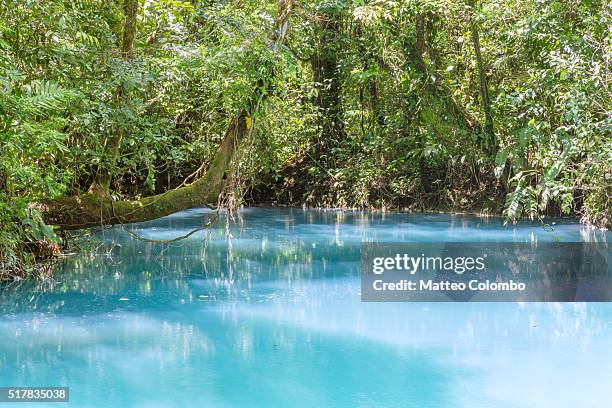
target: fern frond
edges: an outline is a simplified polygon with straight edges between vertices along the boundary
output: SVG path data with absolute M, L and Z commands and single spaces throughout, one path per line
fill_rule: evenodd
M 23 87 L 23 96 L 17 100 L 17 105 L 21 110 L 30 114 L 41 116 L 58 112 L 64 110 L 69 104 L 73 100 L 77 97 L 77 93 L 71 90 L 65 88 L 55 82 L 42 80 L 38 81 L 33 81 Z

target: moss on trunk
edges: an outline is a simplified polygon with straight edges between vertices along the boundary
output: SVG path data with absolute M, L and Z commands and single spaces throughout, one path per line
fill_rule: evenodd
M 241 140 L 246 134 L 248 130 L 246 113 L 242 113 L 233 120 L 219 149 L 205 175 L 200 178 L 193 183 L 164 193 L 137 200 L 121 201 L 114 201 L 103 195 L 86 194 L 62 198 L 45 203 L 44 219 L 46 223 L 68 230 L 124 223 L 140 222 L 158 218 L 187 209 L 205 205 L 216 204 L 225 182 L 225 175 L 228 169 Z

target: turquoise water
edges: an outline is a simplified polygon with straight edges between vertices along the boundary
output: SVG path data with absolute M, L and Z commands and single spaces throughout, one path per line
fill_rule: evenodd
M 612 304 L 576 303 L 361 303 L 359 295 L 359 246 L 361 242 L 434 242 L 481 241 L 485 242 L 576 241 L 610 242 L 612 234 L 585 228 L 574 222 L 559 222 L 553 229 L 534 222 L 504 228 L 499 220 L 457 216 L 390 214 L 334 211 L 247 209 L 228 229 L 223 217 L 212 230 L 172 244 L 157 244 L 136 240 L 119 228 L 101 232 L 90 252 L 70 255 L 58 265 L 54 283 L 13 285 L 0 290 L 0 386 L 70 386 L 72 407 L 494 407 L 609 407 L 612 394 Z M 188 232 L 210 218 L 209 210 L 193 210 L 132 227 L 133 232 L 149 238 L 168 239 Z M 42 407 L 41 403 L 15 405 Z M 47 404 L 56 408 L 67 404 Z

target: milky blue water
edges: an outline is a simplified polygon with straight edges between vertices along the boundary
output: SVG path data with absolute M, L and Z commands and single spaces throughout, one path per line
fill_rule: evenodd
M 497 219 L 441 215 L 415 215 L 333 211 L 249 209 L 228 226 L 224 217 L 210 230 L 172 244 L 157 244 L 134 239 L 120 228 L 103 231 L 79 253 L 66 257 L 56 268 L 55 280 L 43 284 L 27 283 L 0 288 L 0 386 L 70 386 L 71 404 L 51 404 L 47 406 L 102 407 L 513 407 L 611 407 L 612 395 L 612 303 L 361 303 L 359 293 L 359 247 L 361 242 L 478 242 L 582 241 L 611 242 L 612 234 L 585 228 L 575 222 L 558 222 L 553 228 L 535 222 L 506 227 Z M 193 210 L 132 227 L 132 231 L 147 238 L 167 239 L 187 233 L 211 217 L 209 210 Z

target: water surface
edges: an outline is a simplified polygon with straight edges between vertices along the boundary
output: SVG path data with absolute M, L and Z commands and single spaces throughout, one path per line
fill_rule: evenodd
M 223 217 L 212 229 L 173 244 L 157 244 L 135 239 L 120 227 L 100 232 L 88 250 L 65 258 L 57 267 L 54 281 L 41 285 L 27 283 L 0 289 L 0 386 L 70 386 L 73 407 L 497 407 L 608 407 L 612 398 L 612 304 L 576 303 L 361 303 L 359 295 L 359 248 L 361 242 L 554 242 L 609 242 L 612 234 L 588 229 L 572 221 L 559 221 L 551 227 L 533 221 L 505 228 L 499 220 L 445 215 L 418 215 L 337 211 L 248 209 L 229 226 Z M 190 210 L 152 222 L 131 226 L 132 231 L 145 238 L 168 239 L 184 234 L 211 218 L 210 210 Z

